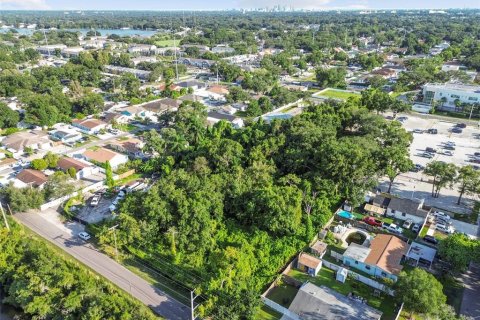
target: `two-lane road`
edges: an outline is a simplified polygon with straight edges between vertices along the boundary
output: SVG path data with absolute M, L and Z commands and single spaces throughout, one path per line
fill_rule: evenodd
M 70 232 L 68 232 L 48 220 L 39 213 L 19 213 L 15 215 L 18 220 L 38 234 L 53 243 L 121 288 L 151 308 L 160 315 L 167 319 L 182 320 L 190 318 L 190 309 L 186 306 L 172 298 L 140 277 L 130 271 L 115 261 L 99 251 L 93 246 L 84 242 Z

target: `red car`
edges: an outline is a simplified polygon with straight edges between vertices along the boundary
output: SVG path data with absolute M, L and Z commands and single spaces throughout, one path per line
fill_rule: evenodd
M 364 222 L 372 226 L 378 227 L 382 227 L 383 223 L 379 220 L 378 220 L 373 217 L 369 216 L 363 218 L 363 222 Z

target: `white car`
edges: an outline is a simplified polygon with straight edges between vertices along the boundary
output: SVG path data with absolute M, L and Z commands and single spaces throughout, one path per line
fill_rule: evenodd
M 90 239 L 92 237 L 86 232 L 80 232 L 78 235 L 81 239 L 86 241 Z
M 407 219 L 403 224 L 403 228 L 409 229 L 413 223 L 413 221 L 411 219 Z
M 436 226 L 436 230 L 449 234 L 453 234 L 455 232 L 455 228 L 454 230 L 453 226 L 442 224 L 437 223 Z
M 109 206 L 109 208 L 110 212 L 114 212 L 116 210 L 116 206 L 113 204 Z
M 412 231 L 416 233 L 418 233 L 420 230 L 420 225 L 416 223 L 415 223 L 412 228 Z
M 450 221 L 451 217 L 447 214 L 443 212 L 437 211 L 436 210 L 433 214 L 437 219 L 441 219 L 446 221 Z
M 93 207 L 98 205 L 101 197 L 99 196 L 101 195 L 95 195 L 92 199 L 90 203 L 91 206 Z
M 385 228 L 389 231 L 395 233 L 401 234 L 403 233 L 403 229 L 395 224 L 394 225 L 393 223 L 389 225 Z

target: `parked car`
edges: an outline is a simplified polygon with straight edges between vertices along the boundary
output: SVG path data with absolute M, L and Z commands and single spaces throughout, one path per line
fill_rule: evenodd
M 451 217 L 447 214 L 443 212 L 437 211 L 436 210 L 433 214 L 437 219 L 441 219 L 446 221 L 450 221 Z
M 462 133 L 463 131 L 461 128 L 455 127 L 451 129 L 451 132 L 454 133 Z
M 407 219 L 403 224 L 403 228 L 408 229 L 412 226 L 413 222 L 411 219 Z
M 438 240 L 434 237 L 430 235 L 425 235 L 423 238 L 424 241 L 427 242 L 437 245 L 438 244 Z
M 466 128 L 467 127 L 466 123 L 459 123 L 455 125 L 457 126 L 455 127 L 462 128 Z
M 79 239 L 80 237 L 81 239 L 86 241 L 90 239 L 92 237 L 86 232 L 80 232 L 78 235 Z
M 434 128 L 431 128 L 427 130 L 427 133 L 432 134 L 437 134 L 438 132 L 438 130 Z
M 413 133 L 422 134 L 424 131 L 420 129 L 415 129 L 414 128 Z
M 95 195 L 92 199 L 90 203 L 91 206 L 94 207 L 98 205 L 100 200 L 101 196 L 97 194 L 98 195 Z
M 397 233 L 399 234 L 403 233 L 403 229 L 395 224 L 393 223 L 391 224 L 383 224 L 383 227 L 387 230 L 393 233 Z
M 449 156 L 453 156 L 453 153 L 449 150 L 445 150 L 441 153 L 444 155 Z
M 456 143 L 452 141 L 446 141 L 448 142 L 444 143 L 445 145 L 450 146 L 456 146 Z
M 446 145 L 442 147 L 445 149 L 448 150 L 455 150 L 455 146 L 451 145 Z
M 429 152 L 422 152 L 424 153 L 420 153 L 419 156 L 431 159 L 431 158 L 435 157 L 433 156 L 435 155 Z
M 382 227 L 383 224 L 382 221 L 381 221 L 370 216 L 365 216 L 362 221 L 372 226 L 381 227 Z
M 480 152 L 476 152 L 475 151 L 474 156 L 480 157 Z
M 399 122 L 400 121 L 404 121 L 408 120 L 408 117 L 404 116 L 399 117 L 397 118 Z
M 420 231 L 420 227 L 421 227 L 419 224 L 415 223 L 412 228 L 412 231 L 416 233 L 418 233 Z
M 436 230 L 449 234 L 453 234 L 455 230 L 453 226 L 444 224 L 437 223 L 435 229 L 436 227 Z

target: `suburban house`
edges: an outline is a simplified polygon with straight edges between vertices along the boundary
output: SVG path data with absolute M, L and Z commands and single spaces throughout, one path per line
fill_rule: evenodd
M 61 170 L 65 172 L 71 168 L 75 168 L 76 172 L 76 178 L 78 179 L 85 178 L 93 174 L 98 172 L 98 168 L 95 168 L 89 164 L 76 159 L 75 159 L 68 157 L 64 157 L 60 159 L 59 158 L 57 165 L 57 167 Z
M 203 82 L 202 82 L 195 80 L 189 80 L 178 83 L 177 85 L 182 88 L 191 88 L 194 90 L 199 90 L 197 89 L 205 88 L 207 85 Z
M 92 135 L 97 133 L 101 130 L 106 128 L 107 127 L 107 123 L 97 119 L 84 119 L 82 120 L 78 119 L 74 119 L 72 122 L 72 126 L 73 126 L 77 128 L 83 133 Z
M 82 154 L 83 158 L 88 161 L 101 164 L 105 164 L 108 161 L 113 169 L 115 169 L 122 164 L 128 162 L 128 156 L 103 148 L 99 148 L 92 150 L 87 150 Z
M 397 219 L 404 220 L 411 219 L 415 223 L 422 225 L 425 221 L 430 211 L 423 208 L 424 200 L 399 198 L 393 197 L 390 201 L 386 210 L 386 216 L 393 217 Z
M 207 117 L 207 121 L 212 125 L 223 120 L 231 123 L 234 128 L 240 128 L 244 126 L 243 120 L 241 118 L 231 115 L 221 113 L 214 111 L 210 112 L 208 112 Z
M 102 116 L 102 120 L 107 123 L 112 124 L 112 123 L 123 124 L 127 124 L 129 121 L 130 117 L 121 113 L 113 112 L 107 112 Z
M 178 99 L 167 98 L 163 98 L 163 99 L 153 101 L 143 104 L 142 106 L 144 109 L 156 114 L 165 113 L 163 112 L 170 111 L 174 111 L 178 110 L 178 109 L 183 101 L 182 101 Z
M 380 311 L 371 307 L 364 303 L 349 298 L 330 288 L 323 286 L 320 287 L 310 282 L 307 282 L 301 286 L 289 307 L 288 310 L 297 315 L 296 319 L 311 320 L 380 320 L 382 315 Z
M 143 141 L 140 140 L 135 138 L 131 138 L 127 140 L 119 140 L 112 142 L 108 145 L 109 148 L 119 152 L 127 155 L 132 158 L 145 158 L 145 154 L 142 151 L 144 145 Z
M 50 138 L 54 141 L 60 141 L 63 143 L 74 143 L 82 139 L 82 134 L 79 133 L 75 131 L 65 130 L 57 130 L 50 132 Z
M 297 262 L 297 269 L 298 269 L 307 273 L 312 276 L 316 276 L 320 270 L 322 266 L 322 262 L 323 261 L 318 258 L 303 252 L 301 252 L 298 257 Z
M 195 67 L 204 69 L 208 69 L 216 63 L 216 61 L 212 60 L 201 59 L 187 58 L 180 58 L 182 59 L 178 59 L 178 62 L 185 65 Z
M 43 172 L 37 170 L 29 169 L 25 169 L 21 171 L 20 171 L 15 178 L 14 182 L 14 186 L 20 188 L 28 187 L 31 186 L 35 187 L 42 188 L 46 182 L 47 182 L 48 178 Z
M 111 65 L 108 65 L 104 66 L 106 72 L 113 74 L 119 75 L 127 73 L 133 74 L 134 76 L 140 80 L 149 80 L 151 72 L 152 71 L 148 71 L 139 69 L 124 67 Z
M 351 243 L 343 255 L 343 264 L 349 267 L 357 269 L 375 277 L 388 278 L 396 281 L 399 273 L 404 268 L 401 264 L 402 259 L 406 255 L 409 248 L 408 244 L 396 236 L 385 234 L 378 234 L 370 243 L 369 247 Z
M 127 122 L 136 118 L 140 118 L 142 119 L 154 117 L 152 113 L 146 110 L 140 105 L 136 105 L 134 106 L 128 106 L 118 110 L 122 117 Z
M 229 94 L 229 91 L 227 87 L 219 85 L 211 85 L 207 90 L 207 91 L 216 95 L 225 96 Z
M 155 45 L 143 44 L 133 44 L 128 48 L 128 52 L 133 54 L 148 55 L 154 53 L 157 48 Z
M 53 145 L 46 132 L 35 130 L 30 131 L 23 131 L 14 133 L 4 138 L 0 143 L 9 151 L 14 153 L 14 157 L 19 156 L 23 154 L 26 148 L 30 148 L 36 150 L 47 151 L 51 149 Z

